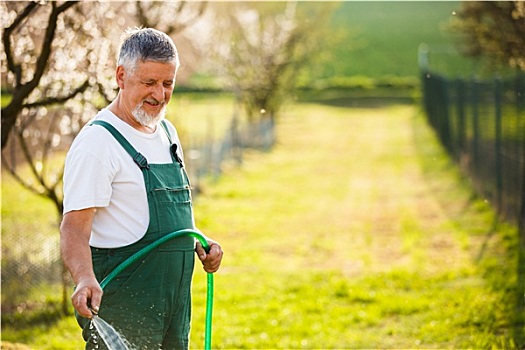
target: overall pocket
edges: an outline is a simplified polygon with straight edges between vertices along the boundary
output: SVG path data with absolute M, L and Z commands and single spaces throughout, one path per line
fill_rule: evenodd
M 169 188 L 155 189 L 154 192 L 157 215 L 157 219 L 159 223 L 159 229 L 163 234 L 182 229 L 192 228 L 192 206 L 191 195 L 189 186 L 181 188 Z
M 193 212 L 190 188 L 188 185 L 181 188 L 158 188 L 153 191 L 154 199 L 156 207 L 156 217 L 160 236 L 184 229 L 193 229 Z M 162 250 L 169 250 L 178 247 L 184 249 L 193 249 L 193 238 L 184 235 L 184 237 L 176 238 L 171 242 L 158 248 Z

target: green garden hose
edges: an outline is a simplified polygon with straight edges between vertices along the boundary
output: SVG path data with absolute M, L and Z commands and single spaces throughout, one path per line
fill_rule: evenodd
M 198 239 L 205 251 L 208 252 L 210 248 L 204 236 L 200 232 L 189 229 L 185 229 L 173 232 L 166 235 L 154 242 L 138 251 L 124 261 L 102 280 L 100 284 L 101 288 L 104 289 L 106 285 L 125 269 L 130 265 L 157 247 L 174 238 L 186 235 L 191 236 Z M 213 303 L 213 296 L 214 292 L 213 290 L 214 280 L 213 273 L 207 273 L 207 294 L 206 309 L 205 332 L 205 342 L 204 346 L 205 350 L 211 350 L 212 313 Z

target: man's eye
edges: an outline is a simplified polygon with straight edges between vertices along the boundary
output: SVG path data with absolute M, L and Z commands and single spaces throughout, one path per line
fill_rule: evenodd
M 170 87 L 174 84 L 171 82 L 165 82 L 164 85 L 166 87 Z
M 154 86 L 155 84 L 155 82 L 145 82 L 143 83 L 147 86 Z

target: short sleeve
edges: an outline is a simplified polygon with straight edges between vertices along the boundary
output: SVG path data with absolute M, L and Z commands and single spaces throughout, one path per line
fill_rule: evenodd
M 66 159 L 64 174 L 64 213 L 74 210 L 80 210 L 95 207 L 107 207 L 111 199 L 112 189 L 111 185 L 114 174 L 108 161 L 101 158 L 105 153 L 95 154 L 94 150 L 82 149 L 82 140 L 70 150 Z

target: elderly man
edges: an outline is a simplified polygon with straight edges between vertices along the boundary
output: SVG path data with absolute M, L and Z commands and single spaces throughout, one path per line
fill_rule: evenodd
M 164 119 L 167 104 L 172 96 L 179 62 L 177 49 L 169 36 L 152 28 L 128 30 L 124 35 L 119 55 L 116 75 L 119 91 L 115 100 L 83 128 L 73 143 L 67 155 L 64 176 L 64 214 L 61 226 L 61 250 L 64 262 L 71 274 L 76 287 L 71 299 L 88 349 L 103 348 L 104 343 L 90 326 L 90 319 L 96 312 L 123 335 L 134 349 L 188 349 L 191 306 L 190 289 L 196 252 L 206 272 L 214 273 L 219 269 L 223 252 L 218 243 L 208 238 L 210 249 L 208 253 L 191 237 L 183 236 L 167 242 L 127 268 L 102 291 L 99 282 L 129 256 L 167 234 L 182 229 L 195 229 L 189 181 L 184 166 L 182 150 L 175 127 Z

